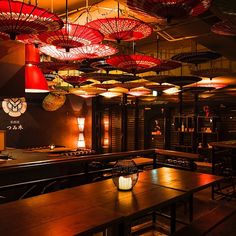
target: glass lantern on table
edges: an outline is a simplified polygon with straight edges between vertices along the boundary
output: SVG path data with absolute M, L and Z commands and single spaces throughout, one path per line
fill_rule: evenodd
M 129 159 L 124 159 L 126 160 L 118 160 L 114 166 L 112 170 L 112 178 L 114 183 L 118 190 L 123 191 L 128 191 L 133 189 L 138 180 L 138 174 L 139 176 L 138 169 L 138 168 L 133 160 Z

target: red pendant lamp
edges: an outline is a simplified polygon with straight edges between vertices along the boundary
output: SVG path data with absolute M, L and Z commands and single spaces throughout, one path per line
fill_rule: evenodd
M 47 82 L 42 72 L 39 68 L 38 66 L 39 62 L 39 50 L 32 44 L 26 44 L 25 47 L 25 92 L 28 93 L 42 93 L 49 92 L 49 90 Z
M 36 34 L 41 33 L 47 31 L 53 31 L 58 30 L 63 27 L 63 21 L 55 14 L 51 13 L 46 10 L 33 5 L 18 1 L 6 0 L 0 0 L 0 32 L 8 34 L 13 41 L 17 35 L 24 34 Z

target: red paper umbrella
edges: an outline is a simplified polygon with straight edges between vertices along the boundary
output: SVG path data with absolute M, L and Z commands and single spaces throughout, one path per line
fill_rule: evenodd
M 147 0 L 149 1 L 143 0 L 127 0 L 128 6 L 132 9 L 144 12 L 156 16 L 169 19 L 169 20 L 173 18 L 183 18 L 189 16 L 196 16 L 203 13 L 205 11 L 209 8 L 212 0 L 183 0 L 179 1 L 175 0 L 172 1 L 168 0 Z
M 88 59 L 90 59 L 104 57 L 112 55 L 118 52 L 118 50 L 117 49 L 107 45 L 101 44 L 91 44 L 93 45 L 89 45 L 81 47 L 71 49 L 70 52 L 76 55 L 81 58 Z
M 150 70 L 154 67 L 160 64 L 160 60 L 159 59 L 148 56 L 142 55 L 118 55 L 120 56 L 115 56 L 106 60 L 108 64 L 112 64 L 111 65 L 116 67 L 121 70 L 126 72 L 135 74 L 138 73 L 142 73 L 143 71 L 147 71 L 147 69 L 151 69 Z
M 9 36 L 6 34 L 0 32 L 0 40 L 9 40 Z
M 82 60 L 81 56 L 71 52 L 67 52 L 63 49 L 59 49 L 54 46 L 44 46 L 40 48 L 40 51 L 45 54 L 59 60 L 69 61 Z
M 104 36 L 97 30 L 90 28 L 89 27 L 76 24 L 66 23 L 62 29 L 54 32 L 46 33 L 42 34 L 38 36 L 41 41 L 55 46 L 58 47 L 66 49 L 67 53 L 72 48 L 80 47 L 86 45 L 94 44 L 99 43 L 102 41 Z
M 125 18 L 105 18 L 101 19 L 98 19 L 88 23 L 87 25 L 91 27 L 99 30 L 104 35 L 106 40 L 119 41 L 117 42 L 124 41 L 133 41 L 142 39 L 148 37 L 152 32 L 152 28 L 147 24 L 141 21 L 133 19 Z
M 224 20 L 226 21 L 219 22 L 215 24 L 211 27 L 211 31 L 215 33 L 215 34 L 227 36 L 236 36 L 236 28 L 235 24 L 234 24 L 230 21 L 228 20 Z
M 7 0 L 2 0 L 0 3 L 0 31 L 9 35 L 11 39 L 15 39 L 17 35 L 24 34 L 35 34 L 47 31 L 53 31 L 58 30 L 63 27 L 63 21 L 56 15 L 36 6 L 17 1 Z
M 102 82 L 110 80 L 115 80 L 119 81 L 123 83 L 127 81 L 137 80 L 141 78 L 140 77 L 126 74 L 113 74 L 97 73 L 86 73 L 82 74 L 82 76 L 87 78 L 88 79 L 93 79 Z
M 39 45 L 43 45 L 43 44 L 39 39 L 37 35 L 31 34 L 26 34 L 22 35 L 17 36 L 16 40 L 17 38 L 17 40 L 26 44 L 32 44 Z
M 209 9 L 211 5 L 212 0 L 201 0 L 200 2 L 193 7 L 190 13 L 190 16 L 197 16 L 203 13 Z
M 78 70 L 80 65 L 80 62 L 75 62 L 77 63 L 71 62 L 65 62 L 61 61 L 57 61 L 55 62 L 41 62 L 40 61 L 39 66 L 43 72 L 44 73 L 49 73 L 54 71 L 65 70 Z
M 85 82 L 86 82 L 87 78 L 80 76 L 64 76 L 62 77 L 64 81 L 74 86 L 80 85 Z

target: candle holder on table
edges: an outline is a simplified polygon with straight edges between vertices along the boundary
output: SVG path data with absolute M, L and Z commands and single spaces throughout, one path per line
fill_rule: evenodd
M 112 178 L 114 183 L 118 190 L 123 191 L 127 191 L 132 190 L 138 180 L 138 168 L 133 160 L 129 159 L 125 159 L 127 160 L 118 160 L 114 166 L 112 170 Z

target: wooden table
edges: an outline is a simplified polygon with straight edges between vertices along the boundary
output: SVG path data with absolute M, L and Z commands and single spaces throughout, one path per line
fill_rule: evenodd
M 223 164 L 219 167 L 221 168 L 221 172 L 225 170 L 229 178 L 231 175 L 232 180 L 232 184 L 235 185 L 234 182 L 233 178 L 235 177 L 236 173 L 236 140 L 228 140 L 230 141 L 211 142 L 210 144 L 212 147 L 212 174 L 216 174 L 216 167 L 219 162 L 222 162 L 219 164 Z M 236 198 L 235 192 L 233 192 L 233 194 L 226 193 L 228 192 L 223 193 L 222 189 L 219 191 L 213 187 L 212 190 L 212 196 L 214 199 L 214 194 L 216 193 L 224 196 Z M 224 163 L 227 163 L 226 166 L 224 166 Z M 223 173 L 219 173 L 223 175 L 225 174 Z M 235 188 L 233 185 L 233 189 Z M 218 154 L 216 153 L 219 152 Z
M 215 174 L 215 166 L 217 162 L 215 152 L 217 148 L 230 149 L 232 150 L 232 156 L 231 154 L 232 162 L 232 167 L 236 168 L 236 140 L 231 140 L 227 141 L 213 142 L 209 143 L 212 147 L 212 173 Z
M 189 203 L 190 207 L 189 218 L 191 222 L 193 219 L 193 195 L 194 193 L 206 188 L 219 181 L 223 179 L 222 177 L 209 174 L 200 173 L 170 168 L 163 167 L 163 168 L 154 169 L 149 171 L 142 172 L 139 176 L 139 182 L 146 182 L 151 183 L 156 185 L 189 193 Z
M 121 230 L 118 235 L 130 235 L 130 227 L 133 220 L 148 213 L 159 209 L 165 206 L 171 206 L 172 214 L 171 229 L 173 233 L 175 229 L 175 203 L 180 200 L 186 197 L 186 193 L 176 190 L 155 185 L 149 182 L 138 181 L 132 191 L 118 191 L 114 185 L 112 179 L 88 184 L 35 197 L 0 205 L 0 235 L 25 235 L 29 236 L 38 235 L 42 236 L 47 235 L 65 236 L 70 235 L 83 235 L 89 232 L 94 232 L 115 224 L 120 224 Z

